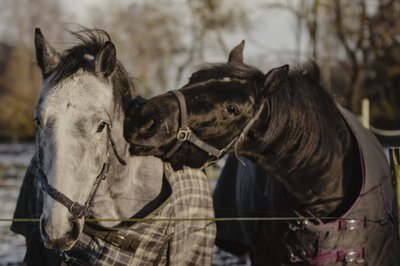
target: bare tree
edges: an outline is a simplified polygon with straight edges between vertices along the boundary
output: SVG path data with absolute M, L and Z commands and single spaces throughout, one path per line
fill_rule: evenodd
M 2 84 L 6 84 L 4 96 L 3 94 L 1 98 L 0 111 L 2 115 L 0 123 L 1 128 L 16 131 L 22 135 L 33 136 L 35 131 L 35 127 L 32 120 L 33 116 L 33 110 L 37 97 L 37 92 L 39 85 L 39 72 L 31 72 L 34 66 L 33 62 L 29 62 L 24 58 L 29 58 L 31 55 L 31 51 L 24 47 L 20 46 L 13 49 L 11 54 L 9 63 L 2 80 Z
M 1 28 L 0 39 L 15 45 L 24 45 L 28 47 L 31 47 L 33 43 L 33 33 L 35 27 L 41 27 L 46 31 L 46 35 L 51 38 L 57 38 L 61 37 L 62 31 L 60 31 L 61 19 L 61 9 L 57 1 L 37 0 L 33 1 L 27 0 L 2 0 L 0 3 L 0 14 L 3 20 L 7 22 L 5 26 Z
M 171 80 L 170 76 L 173 75 L 174 65 L 174 58 L 178 55 L 183 52 L 182 39 L 180 28 L 180 22 L 171 6 L 167 7 L 159 4 L 158 2 L 153 1 L 149 2 L 124 4 L 119 2 L 114 2 L 107 7 L 107 17 L 93 16 L 96 25 L 107 30 L 111 33 L 113 41 L 116 45 L 119 59 L 124 63 L 140 82 L 144 88 L 142 92 L 145 96 L 149 96 L 153 94 L 163 92 L 171 88 Z M 105 14 L 100 11 L 92 14 Z
M 296 20 L 296 28 L 294 33 L 296 36 L 297 41 L 296 54 L 296 58 L 299 59 L 300 57 L 299 50 L 301 37 L 302 27 L 305 27 L 308 33 L 308 38 L 310 41 L 312 59 L 317 60 L 318 54 L 318 46 L 319 36 L 318 25 L 320 24 L 319 17 L 322 3 L 320 2 L 324 0 L 301 0 L 293 2 L 287 1 L 285 4 L 281 1 L 272 2 L 272 3 L 263 4 L 262 7 L 267 10 L 279 9 L 288 11 L 288 12 L 292 13 Z
M 370 45 L 368 50 L 370 53 L 366 62 L 369 71 L 366 80 L 367 88 L 367 92 L 371 99 L 374 99 L 374 115 L 373 119 L 383 121 L 376 126 L 383 128 L 399 128 L 400 126 L 400 70 L 400 18 L 398 14 L 400 13 L 400 2 L 392 0 L 386 1 L 381 0 L 379 5 L 377 13 L 371 17 L 368 26 L 369 31 L 368 40 Z
M 340 46 L 344 49 L 346 56 L 351 68 L 350 75 L 350 89 L 347 94 L 350 109 L 356 112 L 360 110 L 361 97 L 372 96 L 376 107 L 379 101 L 384 101 L 386 105 L 393 106 L 399 106 L 395 99 L 400 100 L 400 95 L 395 95 L 396 89 L 400 84 L 393 83 L 395 80 L 400 78 L 399 63 L 400 65 L 400 42 L 398 42 L 400 26 L 400 19 L 398 15 L 400 11 L 400 2 L 391 0 L 382 0 L 373 12 L 366 12 L 369 7 L 366 0 L 348 1 L 336 0 L 332 2 L 332 21 L 334 37 Z M 393 108 L 391 115 L 396 114 Z M 400 111 L 397 107 L 397 112 Z
M 247 23 L 246 15 L 243 11 L 231 5 L 232 1 L 220 0 L 208 0 L 206 1 L 151 1 L 139 3 L 132 3 L 124 4 L 116 1 L 106 7 L 108 16 L 104 17 L 97 14 L 104 14 L 104 11 L 92 12 L 95 24 L 102 28 L 109 30 L 112 34 L 113 39 L 117 46 L 119 57 L 144 86 L 143 94 L 147 96 L 173 89 L 177 87 L 182 78 L 183 74 L 187 68 L 195 63 L 199 64 L 204 62 L 204 54 L 207 49 L 210 39 L 223 54 L 228 54 L 223 32 L 232 31 L 239 27 L 245 27 Z
M 0 74 L 0 110 L 1 114 L 0 123 L 0 130 L 4 130 L 11 131 L 10 134 L 19 134 L 28 137 L 33 137 L 35 130 L 35 126 L 32 121 L 34 108 L 40 86 L 40 76 L 35 63 L 33 47 L 33 35 L 35 27 L 41 27 L 45 30 L 47 35 L 55 37 L 59 35 L 56 21 L 60 19 L 60 10 L 57 2 L 50 2 L 43 0 L 32 1 L 26 0 L 5 0 L 0 2 L 1 17 L 8 22 L 0 34 L 0 41 L 4 47 L 7 45 L 8 49 L 0 51 L 8 54 L 0 56 L 4 60 L 3 64 L 3 68 Z
M 292 13 L 298 22 L 297 31 L 298 46 L 300 42 L 300 29 L 303 25 L 307 30 L 313 59 L 322 63 L 323 73 L 327 74 L 329 82 L 333 89 L 341 95 L 342 103 L 355 113 L 360 112 L 361 98 L 373 94 L 380 94 L 379 98 L 387 103 L 391 102 L 390 106 L 396 106 L 392 99 L 400 99 L 394 88 L 399 87 L 398 83 L 394 84 L 399 76 L 398 66 L 400 65 L 398 36 L 400 20 L 398 15 L 400 11 L 400 2 L 395 0 L 379 0 L 375 9 L 372 3 L 365 0 L 346 1 L 342 0 L 302 0 L 295 3 L 289 0 L 285 3 L 278 1 L 264 5 L 267 10 L 278 8 L 286 10 Z M 343 80 L 338 82 L 332 78 Z M 395 114 L 394 108 L 390 113 Z M 335 87 L 340 83 L 341 87 Z M 342 74 L 337 76 L 338 71 Z M 391 73 L 389 77 L 386 73 Z M 388 80 L 392 81 L 389 85 Z
M 196 62 L 198 64 L 204 62 L 204 53 L 206 50 L 206 42 L 214 39 L 223 54 L 228 54 L 229 51 L 224 39 L 224 33 L 232 32 L 240 28 L 244 29 L 248 29 L 250 25 L 249 19 L 243 9 L 239 8 L 241 2 L 229 0 L 216 0 L 196 1 L 186 0 L 190 20 L 188 24 L 188 28 L 187 32 L 191 34 L 190 38 L 191 42 L 187 50 L 185 58 L 178 67 L 176 78 L 176 84 L 180 81 L 184 72 L 191 63 Z

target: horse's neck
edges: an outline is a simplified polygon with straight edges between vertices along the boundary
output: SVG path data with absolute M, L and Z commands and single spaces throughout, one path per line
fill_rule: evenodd
M 303 128 L 301 132 L 290 129 L 281 131 L 281 136 L 275 136 L 275 141 L 270 143 L 261 150 L 256 153 L 252 152 L 246 155 L 258 163 L 257 164 L 280 181 L 286 189 L 288 194 L 289 200 L 300 208 L 305 208 L 313 213 L 317 215 L 328 215 L 338 209 L 346 193 L 348 184 L 346 176 L 350 176 L 354 174 L 354 167 L 350 164 L 354 161 L 356 150 L 356 146 L 353 142 L 353 137 L 340 113 L 336 108 L 336 116 L 341 118 L 332 123 L 332 119 L 324 118 L 314 123 L 308 123 L 308 128 Z M 328 134 L 323 133 L 328 129 L 337 132 Z M 296 139 L 297 137 L 298 141 L 286 141 Z M 311 132 L 319 131 L 315 134 L 311 134 Z M 299 133 L 303 136 L 298 137 Z
M 123 157 L 127 164 L 123 165 L 118 161 L 113 151 L 110 151 L 110 157 L 111 161 L 110 168 L 104 183 L 101 183 L 94 199 L 92 210 L 94 218 L 108 218 L 113 219 L 130 218 L 140 210 L 160 193 L 162 187 L 163 165 L 160 159 L 153 157 L 138 157 L 129 155 L 129 146 L 122 137 L 116 135 L 114 138 L 117 152 Z M 120 222 L 113 222 L 101 223 L 105 226 L 114 226 Z M 121 132 L 117 130 L 113 132 Z

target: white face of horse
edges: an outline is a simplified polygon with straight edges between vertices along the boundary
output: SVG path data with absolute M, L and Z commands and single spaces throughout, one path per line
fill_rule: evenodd
M 42 101 L 37 107 L 36 116 L 41 125 L 38 131 L 38 151 L 41 167 L 46 176 L 50 185 L 63 193 L 74 201 L 84 204 L 88 199 L 96 177 L 100 174 L 103 164 L 107 161 L 108 145 L 107 131 L 104 123 L 109 123 L 110 119 L 109 114 L 113 114 L 112 90 L 109 86 L 90 74 L 81 73 L 72 77 L 49 89 L 44 89 L 41 96 Z M 82 223 L 78 226 L 66 207 L 62 205 L 46 194 L 44 198 L 44 210 L 41 218 L 43 223 L 42 228 L 50 239 L 62 239 L 72 229 L 71 238 L 79 234 L 82 227 Z
M 83 205 L 88 201 L 95 182 L 107 160 L 110 144 L 107 132 L 106 124 L 111 125 L 114 113 L 113 90 L 109 75 L 104 70 L 108 65 L 108 57 L 98 59 L 97 56 L 104 57 L 103 49 L 111 49 L 105 45 L 97 55 L 88 57 L 96 65 L 100 64 L 100 69 L 92 73 L 81 69 L 72 75 L 52 85 L 49 81 L 54 77 L 54 73 L 48 72 L 48 68 L 55 68 L 60 61 L 59 55 L 48 44 L 38 29 L 35 37 L 38 63 L 42 70 L 44 78 L 42 89 L 35 113 L 35 118 L 38 122 L 37 142 L 39 164 L 48 181 L 49 185 L 66 195 L 70 199 Z M 83 228 L 83 218 L 79 219 L 75 218 L 66 207 L 44 192 L 44 206 L 40 221 L 41 234 L 45 244 L 49 248 L 67 250 L 71 248 L 78 238 Z

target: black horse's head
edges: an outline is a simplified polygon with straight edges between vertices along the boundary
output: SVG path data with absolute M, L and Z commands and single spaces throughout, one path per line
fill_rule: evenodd
M 137 155 L 152 155 L 162 158 L 166 161 L 171 162 L 175 169 L 185 165 L 193 167 L 200 167 L 209 160 L 216 159 L 217 155 L 197 144 L 203 142 L 217 149 L 224 149 L 232 151 L 234 146 L 240 151 L 240 145 L 236 143 L 240 135 L 249 123 L 253 124 L 252 118 L 259 116 L 261 105 L 264 111 L 268 109 L 263 103 L 268 96 L 278 87 L 284 85 L 288 72 L 288 65 L 273 69 L 266 74 L 252 66 L 243 63 L 243 56 L 244 40 L 230 52 L 228 63 L 209 65 L 192 74 L 189 83 L 180 89 L 179 94 L 183 96 L 179 104 L 179 96 L 171 92 L 152 98 L 131 112 L 134 117 L 124 137 L 133 144 L 131 152 Z M 196 140 L 191 142 L 179 140 L 189 136 L 180 136 L 188 134 L 179 130 L 181 126 L 189 128 L 191 137 L 196 136 Z M 175 143 L 182 141 L 180 146 Z M 184 114 L 187 107 L 187 115 Z

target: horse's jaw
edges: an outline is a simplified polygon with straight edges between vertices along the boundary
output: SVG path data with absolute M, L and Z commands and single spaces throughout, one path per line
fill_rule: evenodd
M 185 166 L 192 168 L 197 169 L 203 168 L 208 162 L 213 159 L 204 151 L 196 147 L 190 143 L 184 143 L 177 152 L 173 154 L 170 158 L 163 157 L 162 160 L 166 162 L 170 163 L 174 171 L 181 170 Z M 190 154 L 190 156 L 187 155 Z
M 160 193 L 162 185 L 163 168 L 163 164 L 161 160 L 150 156 L 143 157 L 139 156 L 129 156 L 124 158 L 127 164 L 123 166 L 116 160 L 113 161 L 108 175 L 105 181 L 100 186 L 93 201 L 92 214 L 93 218 L 98 218 L 97 223 L 105 227 L 112 227 L 121 223 L 121 219 L 128 219 L 133 216 Z

